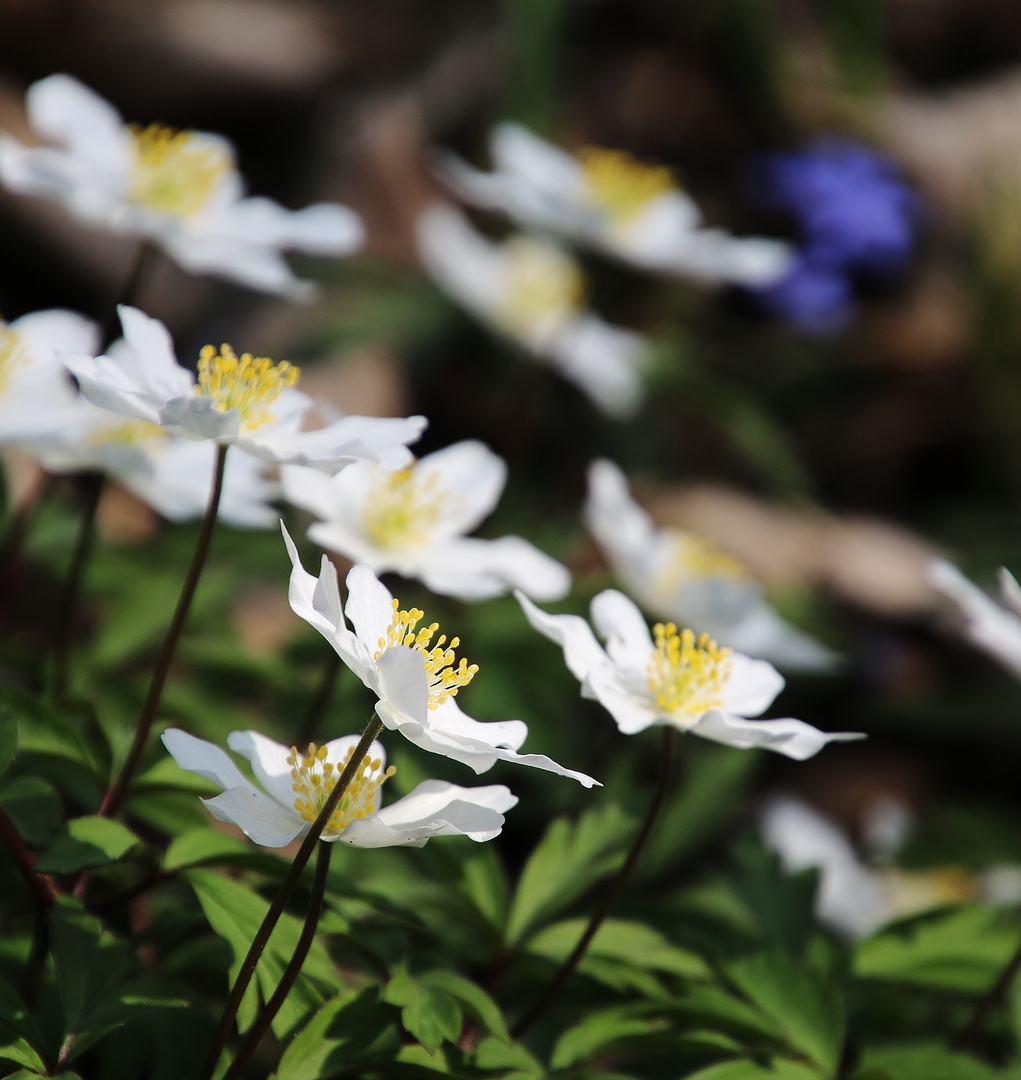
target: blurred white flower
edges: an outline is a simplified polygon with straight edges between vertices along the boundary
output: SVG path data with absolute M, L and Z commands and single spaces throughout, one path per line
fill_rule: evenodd
M 788 244 L 765 238 L 737 238 L 720 229 L 704 228 L 700 209 L 679 187 L 668 168 L 643 164 L 622 151 L 596 147 L 585 148 L 576 158 L 515 123 L 500 123 L 492 132 L 490 145 L 495 171 L 482 173 L 453 154 L 438 155 L 439 174 L 460 198 L 478 207 L 504 212 L 522 225 L 557 232 L 640 268 L 686 278 L 705 284 L 729 283 L 756 286 L 772 283 L 786 273 L 792 257 Z
M 352 211 L 335 203 L 320 203 L 292 213 L 266 197 L 246 198 L 230 142 L 219 136 L 198 131 L 181 131 L 155 124 L 145 128 L 127 124 L 110 104 L 71 76 L 56 73 L 30 86 L 25 100 L 32 130 L 53 145 L 27 147 L 8 135 L 0 135 L 0 181 L 15 193 L 53 198 L 78 219 L 119 233 L 149 238 L 189 272 L 215 275 L 260 290 L 301 299 L 309 296 L 314 286 L 295 277 L 280 252 L 288 248 L 328 257 L 346 255 L 360 247 L 363 237 L 362 223 Z
M 748 720 L 766 710 L 784 685 L 783 677 L 768 663 L 719 647 L 706 633 L 697 638 L 691 630 L 680 630 L 672 623 L 654 625 L 653 638 L 638 607 L 617 590 L 605 590 L 592 599 L 591 620 L 607 643 L 604 651 L 586 620 L 576 615 L 554 615 L 541 610 L 520 593 L 515 593 L 532 627 L 562 647 L 566 665 L 580 682 L 583 696 L 597 700 L 610 712 L 623 734 L 635 734 L 653 725 L 669 725 L 717 742 L 741 748 L 765 747 L 800 761 L 812 756 L 829 742 L 862 738 L 861 733 L 824 733 L 797 719 Z
M 258 845 L 281 848 L 309 830 L 360 740 L 356 734 L 337 739 L 318 747 L 311 743 L 305 752 L 279 744 L 254 731 L 233 731 L 228 737 L 228 747 L 248 759 L 263 791 L 247 780 L 222 748 L 177 729 L 167 729 L 161 738 L 178 766 L 223 787 L 222 794 L 202 801 L 217 820 L 233 823 Z M 476 841 L 490 840 L 501 832 L 505 813 L 519 800 L 502 784 L 468 789 L 437 780 L 425 780 L 406 796 L 383 808 L 380 804 L 380 787 L 396 770 L 385 767 L 385 752 L 379 742 L 373 742 L 322 835 L 322 840 L 370 848 L 400 845 L 423 846 L 429 838 L 442 835 L 466 835 Z
M 873 868 L 862 861 L 845 832 L 798 797 L 783 794 L 770 800 L 762 809 L 759 824 L 765 842 L 777 852 L 785 869 L 793 873 L 809 868 L 818 868 L 820 878 L 815 907 L 820 921 L 847 938 L 861 938 L 896 919 L 944 905 L 964 903 L 979 898 L 995 904 L 1015 904 L 1021 896 L 1021 868 L 1003 864 L 975 874 L 954 865 L 912 872 L 892 867 Z
M 470 683 L 479 668 L 455 657 L 460 640 L 436 634 L 440 626 L 423 622 L 424 614 L 420 609 L 403 610 L 367 565 L 357 564 L 347 576 L 348 600 L 342 613 L 336 569 L 324 555 L 318 580 L 304 570 L 287 530 L 282 530 L 293 567 L 288 591 L 291 608 L 325 637 L 341 659 L 377 697 L 376 713 L 387 728 L 399 732 L 419 747 L 464 763 L 480 774 L 502 759 L 570 777 L 589 788 L 598 782 L 585 774 L 566 769 L 545 755 L 516 753 L 529 732 L 522 720 L 479 723 L 462 712 L 454 700 L 459 690 Z M 345 621 L 344 611 L 353 626 L 353 633 Z
M 1021 678 L 1021 586 L 1005 568 L 1001 568 L 999 575 L 1001 607 L 963 575 L 955 566 L 943 559 L 935 559 L 929 565 L 927 574 L 929 582 L 935 589 L 954 603 L 963 619 L 965 635 L 971 643 L 1006 667 L 1016 677 Z
M 558 600 L 569 592 L 571 577 L 566 568 L 518 536 L 487 540 L 463 536 L 494 509 L 506 480 L 506 466 L 502 459 L 478 441 L 463 441 L 432 454 L 399 471 L 387 471 L 372 462 L 356 462 L 331 478 L 314 469 L 286 465 L 280 472 L 285 499 L 322 519 L 310 527 L 308 537 L 323 547 L 340 553 L 354 562 L 367 564 L 378 574 L 391 569 L 409 578 L 419 578 L 431 591 L 468 600 L 488 599 L 518 587 L 534 599 Z
M 238 358 L 229 346 L 203 348 L 199 363 L 199 379 L 177 362 L 170 335 L 162 323 L 129 306 L 119 310 L 124 332 L 124 346 L 104 356 L 64 358 L 88 399 L 102 408 L 157 425 L 183 437 L 229 444 L 266 461 L 314 464 L 334 470 L 359 459 L 375 460 L 390 468 L 400 468 L 413 459 L 405 444 L 418 438 L 427 423 L 423 416 L 400 419 L 346 416 L 316 431 L 300 431 L 300 423 L 313 402 L 294 387 L 300 371 L 285 361 L 278 364 L 246 354 Z
M 761 587 L 738 562 L 695 534 L 675 529 L 657 528 L 649 515 L 631 497 L 625 476 L 613 462 L 599 459 L 590 466 L 585 522 L 628 592 L 650 613 L 709 634 L 720 643 L 792 671 L 831 670 L 840 660 L 836 653 L 782 619 L 764 597 Z
M 480 235 L 460 212 L 447 205 L 434 205 L 420 215 L 417 230 L 420 258 L 438 285 L 481 321 L 520 344 L 534 358 L 544 360 L 583 391 L 604 412 L 617 419 L 635 414 L 643 396 L 642 374 L 649 362 L 648 343 L 641 335 L 609 324 L 584 307 L 584 287 L 581 271 L 572 257 L 551 241 L 520 235 L 498 244 Z

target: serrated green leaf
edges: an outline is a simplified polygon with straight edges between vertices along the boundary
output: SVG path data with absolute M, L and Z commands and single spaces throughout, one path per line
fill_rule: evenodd
M 511 1038 L 500 1008 L 490 995 L 470 980 L 452 971 L 438 969 L 419 976 L 420 981 L 447 994 L 458 1002 L 466 1012 L 479 1022 L 494 1036 L 506 1042 L 510 1042 Z
M 554 821 L 524 867 L 512 903 L 507 923 L 507 941 L 512 944 L 521 941 L 541 920 L 550 918 L 569 904 L 597 881 L 615 870 L 623 857 L 623 845 L 633 829 L 633 822 L 615 802 L 609 802 L 584 814 L 573 825 L 567 818 Z
M 422 1044 L 431 1053 L 435 1052 L 443 1041 L 454 1042 L 459 1038 L 462 1024 L 462 1014 L 458 1005 L 449 994 L 400 969 L 392 977 L 383 990 L 382 1000 L 401 1008 L 401 1021 L 406 1030 Z
M 49 873 L 70 873 L 85 869 L 100 867 L 119 860 L 141 841 L 123 824 L 108 818 L 96 816 L 87 816 L 68 822 L 63 833 L 56 836 L 47 849 L 40 857 L 36 865 L 37 871 Z
M 10 819 L 18 833 L 29 845 L 36 846 L 43 844 L 60 825 L 63 818 L 63 808 L 61 800 L 50 784 L 41 778 L 30 776 L 15 776 L 0 782 L 0 807 Z

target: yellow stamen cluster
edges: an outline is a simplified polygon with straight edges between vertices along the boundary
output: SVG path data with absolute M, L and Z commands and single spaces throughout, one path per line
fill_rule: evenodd
M 133 153 L 129 192 L 131 199 L 151 210 L 181 218 L 191 217 L 205 209 L 222 176 L 234 167 L 232 156 L 225 145 L 190 131 L 180 131 L 157 123 L 144 128 L 134 125 L 128 127 Z
M 578 155 L 583 171 L 586 192 L 591 200 L 612 222 L 625 224 L 632 220 L 654 199 L 674 189 L 676 185 L 671 171 L 667 167 L 648 165 L 638 161 L 626 152 L 598 147 L 586 147 Z
M 315 820 L 351 758 L 355 747 L 349 748 L 343 761 L 329 763 L 327 747 L 309 743 L 307 751 L 303 753 L 293 746 L 286 760 L 291 767 L 292 789 L 296 795 L 294 807 L 305 821 L 311 822 Z M 324 830 L 324 834 L 340 835 L 355 819 L 364 819 L 378 808 L 378 791 L 382 784 L 396 772 L 393 766 L 380 773 L 381 761 L 366 754 Z
M 14 371 L 28 362 L 28 352 L 20 335 L 0 320 L 0 395 L 6 390 L 7 384 Z
M 373 657 L 378 661 L 387 649 L 398 645 L 416 649 L 424 654 L 429 693 L 428 708 L 434 709 L 456 695 L 459 689 L 469 684 L 479 669 L 477 665 L 468 665 L 464 657 L 457 663 L 454 650 L 460 645 L 460 639 L 454 636 L 445 647 L 446 635 L 441 635 L 432 643 L 440 624 L 434 623 L 416 630 L 417 625 L 424 616 L 424 612 L 416 607 L 408 611 L 399 609 L 399 601 L 395 598 L 392 602 L 394 614 L 386 636 L 378 638 L 378 650 Z
M 680 632 L 674 623 L 658 623 L 653 628 L 656 647 L 648 668 L 648 687 L 659 707 L 669 713 L 693 718 L 722 705 L 722 690 L 730 674 L 730 648 L 721 648 L 705 633 L 697 638 L 689 628 Z
M 223 344 L 219 352 L 211 344 L 202 347 L 198 368 L 198 383 L 195 389 L 196 394 L 210 397 L 222 412 L 237 409 L 241 430 L 250 430 L 275 419 L 268 409 L 282 391 L 295 385 L 300 377 L 300 369 L 285 361 L 275 365 L 271 359 L 245 353 L 239 358 L 229 344 Z
M 421 475 L 413 465 L 405 469 L 393 472 L 378 469 L 363 509 L 363 524 L 366 534 L 382 548 L 392 549 L 426 541 L 432 528 L 440 520 L 447 497 L 436 472 Z
M 502 320 L 510 331 L 527 333 L 544 320 L 565 318 L 580 310 L 585 298 L 584 280 L 575 262 L 554 246 L 528 237 L 515 237 L 505 245 L 506 265 L 506 287 L 503 299 Z
M 165 429 L 154 423 L 136 418 L 93 431 L 86 440 L 90 445 L 99 446 L 109 445 L 140 446 L 167 438 L 168 434 Z
M 742 579 L 748 576 L 744 566 L 736 559 L 721 550 L 712 542 L 695 535 L 684 533 L 678 533 L 673 536 L 669 556 L 657 577 L 657 591 L 661 593 L 672 591 L 690 580 L 715 577 L 725 577 L 733 579 Z

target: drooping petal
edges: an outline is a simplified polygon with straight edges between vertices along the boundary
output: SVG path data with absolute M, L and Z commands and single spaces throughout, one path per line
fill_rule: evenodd
M 606 642 L 606 652 L 616 666 L 644 672 L 650 664 L 654 650 L 654 646 L 644 617 L 632 600 L 617 590 L 612 589 L 601 592 L 593 599 L 591 605 L 592 621 L 600 635 Z
M 752 659 L 740 653 L 733 653 L 729 659 L 729 677 L 723 688 L 723 709 L 738 716 L 756 716 L 765 711 L 784 687 L 785 679 L 766 661 Z
M 254 787 L 243 775 L 224 750 L 212 743 L 175 728 L 168 728 L 160 738 L 179 767 L 196 774 L 225 789 L 247 787 L 254 791 Z
M 567 614 L 553 615 L 537 607 L 519 590 L 514 593 L 532 627 L 562 647 L 567 668 L 582 682 L 595 667 L 609 662 L 607 655 L 599 644 L 587 621 L 579 616 Z
M 229 788 L 216 797 L 202 800 L 212 815 L 219 820 L 231 823 L 239 827 L 252 841 L 261 846 L 273 848 L 284 847 L 308 829 L 309 825 L 294 811 L 288 812 L 276 801 L 253 787 Z
M 504 813 L 518 803 L 517 798 L 503 785 L 495 785 L 478 788 L 464 788 L 437 780 L 428 780 L 421 783 L 408 795 L 365 818 L 354 821 L 337 839 L 356 847 L 379 847 L 406 844 L 420 846 L 435 835 L 466 835 L 477 842 L 486 841 L 498 835 L 504 823 Z
M 749 720 L 717 710 L 705 714 L 689 729 L 692 733 L 717 742 L 743 749 L 760 748 L 772 750 L 796 760 L 804 760 L 815 755 L 829 742 L 858 740 L 865 737 L 864 733 L 845 732 L 825 733 L 800 720 L 789 718 L 769 720 Z
M 312 464 L 335 471 L 350 463 L 365 459 L 375 461 L 389 469 L 405 467 L 413 458 L 406 445 L 417 440 L 428 423 L 425 417 L 385 418 L 352 415 L 340 418 L 326 427 L 311 431 L 295 431 L 269 424 L 241 433 L 237 441 L 239 446 L 255 456 L 278 463 L 305 465 Z
M 514 588 L 537 600 L 554 601 L 564 598 L 570 590 L 571 576 L 564 566 L 520 537 L 507 536 L 492 540 L 458 537 L 439 542 L 420 553 L 417 575 L 431 591 L 465 600 L 482 600 L 502 595 Z
M 83 395 L 95 405 L 120 414 L 158 424 L 162 402 L 155 398 L 130 377 L 117 362 L 107 356 L 91 357 L 84 356 L 72 357 L 64 357 L 65 364 L 78 381 Z
M 252 730 L 240 730 L 229 733 L 227 741 L 229 748 L 243 756 L 251 763 L 254 774 L 263 788 L 277 803 L 291 811 L 294 803 L 293 782 L 290 772 L 292 766 L 287 760 L 291 749 Z
M 588 496 L 584 511 L 586 525 L 598 543 L 608 554 L 615 569 L 626 582 L 644 576 L 650 567 L 656 542 L 656 528 L 651 518 L 631 497 L 627 480 L 619 468 L 610 460 L 600 459 L 590 465 L 588 473 Z

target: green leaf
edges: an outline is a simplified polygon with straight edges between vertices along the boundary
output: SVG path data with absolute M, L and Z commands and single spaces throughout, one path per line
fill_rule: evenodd
M 318 1011 L 286 1048 L 276 1071 L 277 1080 L 322 1080 L 349 1069 L 354 1062 L 393 1055 L 400 1046 L 400 1037 L 396 1027 L 397 1012 L 379 1001 L 378 987 L 367 987 L 360 991 L 344 994 L 329 1001 Z
M 457 887 L 489 926 L 501 934 L 507 917 L 508 897 L 509 890 L 507 876 L 494 845 L 474 845 L 459 858 L 460 874 Z
M 841 1001 L 831 987 L 823 985 L 816 976 L 785 953 L 778 951 L 766 951 L 729 963 L 726 968 L 727 975 L 748 999 L 776 1024 L 792 1048 L 805 1054 L 826 1073 L 833 1073 L 839 1061 L 844 1035 L 844 1019 Z
M 576 1064 L 604 1051 L 612 1044 L 624 1038 L 647 1035 L 652 1032 L 667 1030 L 670 1022 L 664 1017 L 642 1015 L 642 1007 L 626 1006 L 590 1013 L 577 1024 L 567 1029 L 558 1039 L 554 1046 L 550 1062 L 553 1069 L 563 1069 Z
M 0 782 L 0 807 L 9 817 L 18 833 L 28 844 L 35 846 L 43 844 L 60 825 L 63 819 L 63 808 L 61 800 L 50 784 L 40 778 L 32 776 L 16 776 Z
M 19 736 L 17 719 L 6 703 L 0 702 L 0 776 L 13 760 L 17 751 Z
M 173 840 L 164 855 L 163 870 L 168 872 L 211 863 L 251 867 L 280 875 L 285 868 L 278 857 L 239 839 L 219 832 L 209 827 L 203 827 L 184 832 Z
M 859 1072 L 864 1075 L 873 1074 L 877 1080 L 958 1080 L 996 1080 L 1003 1077 L 1003 1073 L 965 1054 L 953 1053 L 938 1043 L 932 1042 L 864 1049 Z
M 709 984 L 690 983 L 685 989 L 684 993 L 674 1000 L 674 1007 L 688 1020 L 693 1019 L 746 1037 L 782 1041 L 782 1035 L 776 1023 L 759 1011 L 721 987 Z
M 31 753 L 70 759 L 93 770 L 97 767 L 96 757 L 76 726 L 45 702 L 13 687 L 0 687 L 0 702 L 5 708 L 6 715 L 19 721 L 18 749 L 20 754 Z
M 444 992 L 457 1001 L 467 1013 L 482 1024 L 494 1037 L 510 1043 L 511 1037 L 499 1006 L 485 991 L 474 983 L 460 975 L 448 970 L 440 969 L 418 976 L 419 980 L 429 986 Z
M 854 955 L 854 973 L 861 977 L 978 993 L 985 991 L 994 981 L 1018 946 L 1018 930 L 1004 919 L 1000 910 L 980 906 L 970 906 L 954 910 L 934 912 L 898 923 L 859 943 Z
M 137 837 L 123 824 L 108 818 L 96 816 L 87 816 L 68 822 L 63 833 L 57 836 L 35 864 L 39 872 L 70 873 L 89 868 L 95 868 L 117 861 L 140 843 Z
M 633 829 L 633 823 L 616 803 L 611 801 L 582 815 L 575 825 L 565 818 L 554 821 L 524 867 L 512 904 L 507 925 L 507 941 L 511 944 L 519 942 L 541 921 L 551 917 L 568 905 L 597 881 L 616 870 L 623 856 L 621 848 Z
M 608 918 L 598 930 L 589 947 L 580 969 L 584 970 L 586 961 L 592 957 L 602 957 L 627 963 L 640 968 L 665 972 L 687 978 L 700 979 L 709 977 L 712 973 L 705 961 L 696 954 L 673 945 L 662 933 L 642 923 Z M 588 923 L 587 919 L 571 919 L 556 923 L 545 928 L 528 942 L 528 951 L 558 962 L 566 959 L 581 937 Z
M 4 982 L 0 981 L 0 1027 L 6 1028 L 25 1039 L 32 1047 L 39 1048 L 43 1046 L 43 1040 L 34 1020 L 17 993 Z
M 791 875 L 783 869 L 778 855 L 770 849 L 756 836 L 746 838 L 736 849 L 738 868 L 732 879 L 737 891 L 753 915 L 767 944 L 781 947 L 796 955 L 802 954 L 815 924 L 814 915 L 818 873 L 813 867 Z
M 520 1043 L 508 1043 L 494 1037 L 482 1039 L 477 1045 L 474 1056 L 474 1064 L 479 1068 L 485 1070 L 501 1070 L 501 1080 L 530 1080 L 546 1076 L 546 1070 L 540 1061 L 536 1058 Z
M 401 1021 L 406 1030 L 433 1054 L 443 1041 L 455 1042 L 461 1033 L 462 1013 L 457 1004 L 449 994 L 399 969 L 384 988 L 383 1000 L 401 1008 Z
M 823 1080 L 819 1072 L 804 1064 L 786 1059 L 775 1058 L 765 1064 L 747 1059 L 743 1059 L 721 1062 L 687 1076 L 685 1080 Z
M 46 1064 L 38 1053 L 26 1039 L 13 1033 L 0 1030 L 0 1060 L 9 1061 L 26 1067 L 30 1072 L 23 1074 L 36 1077 L 40 1074 L 45 1075 L 48 1071 Z

